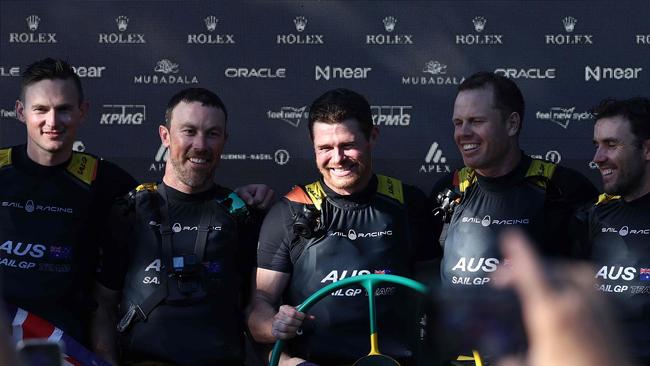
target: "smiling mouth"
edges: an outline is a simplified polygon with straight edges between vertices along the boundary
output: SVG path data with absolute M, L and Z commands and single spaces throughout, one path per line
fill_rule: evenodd
M 204 165 L 202 164 L 207 164 L 208 160 L 209 159 L 202 158 L 192 157 L 188 159 L 191 163 L 195 164 Z
M 605 169 L 601 169 L 601 175 L 604 176 L 608 176 L 612 174 L 613 174 L 613 169 L 609 168 Z
M 342 168 L 344 167 L 339 167 L 337 168 L 328 168 L 331 173 L 335 176 L 341 177 L 346 176 L 352 173 L 352 168 L 350 167 Z
M 476 143 L 470 143 L 466 144 L 461 144 L 462 150 L 466 152 L 475 150 L 479 148 L 480 144 Z

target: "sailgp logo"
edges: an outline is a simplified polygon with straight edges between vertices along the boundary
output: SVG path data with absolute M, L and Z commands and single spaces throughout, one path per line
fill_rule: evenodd
M 350 229 L 346 232 L 338 231 L 329 232 L 328 235 L 329 236 L 343 237 L 353 241 L 357 239 L 366 238 L 380 238 L 386 236 L 393 236 L 393 230 L 378 231 L 370 232 L 358 232 L 354 229 Z

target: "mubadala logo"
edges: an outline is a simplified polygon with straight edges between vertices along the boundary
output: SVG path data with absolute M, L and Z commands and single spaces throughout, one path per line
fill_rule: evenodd
M 464 77 L 460 77 L 447 75 L 447 70 L 448 66 L 436 60 L 432 60 L 427 62 L 421 72 L 432 76 L 402 76 L 402 85 L 432 85 L 441 86 L 458 85 L 464 81 Z
M 329 65 L 323 66 L 315 65 L 315 80 L 319 80 L 324 79 L 324 80 L 337 79 L 368 79 L 368 73 L 373 69 L 370 67 L 334 67 Z
M 608 67 L 594 66 L 592 67 L 587 65 L 585 68 L 585 81 L 596 80 L 594 81 L 599 81 L 602 79 L 611 79 L 618 80 L 627 79 L 625 80 L 638 79 L 639 77 L 639 73 L 644 69 L 640 67 Z
M 455 43 L 465 45 L 499 45 L 503 44 L 503 34 L 459 34 L 455 36 Z M 486 17 L 481 16 L 477 16 L 472 19 L 473 26 L 476 33 L 482 33 L 486 27 L 487 21 Z
M 191 76 L 185 75 L 175 75 L 179 73 L 179 65 L 167 59 L 162 59 L 155 64 L 154 71 L 159 74 L 146 74 L 134 76 L 134 84 L 176 84 L 183 85 L 198 84 L 199 81 L 196 75 Z
M 8 66 L 10 67 L 4 66 L 0 66 L 0 77 L 20 77 L 21 74 L 19 66 Z
M 593 34 L 546 34 L 545 37 L 545 43 L 548 45 L 593 45 Z M 563 26 L 566 33 L 573 33 L 578 22 L 577 19 L 571 16 L 567 16 L 562 19 Z
M 478 217 L 462 217 L 461 220 L 462 223 L 476 224 L 480 224 L 484 227 L 488 227 L 492 225 L 526 225 L 530 223 L 530 220 L 527 218 L 511 219 L 507 218 L 503 219 L 493 219 L 490 215 L 486 215 L 482 218 Z
M 399 106 L 381 105 L 379 106 L 371 106 L 373 124 L 379 126 L 406 126 L 410 125 L 411 116 L 410 112 L 413 107 L 411 106 Z
M 118 29 L 118 33 L 98 33 L 98 43 L 103 44 L 145 44 L 146 42 L 144 34 L 138 33 L 126 33 L 129 23 L 130 19 L 125 15 L 121 15 L 115 18 L 115 22 Z
M 146 119 L 146 105 L 141 105 L 108 104 L 103 106 L 104 112 L 101 117 L 100 124 L 105 125 L 111 125 L 115 124 L 120 125 L 141 125 Z
M 259 68 L 237 67 L 229 67 L 224 70 L 224 75 L 229 78 L 286 78 L 286 68 L 279 68 L 263 67 Z
M 366 34 L 366 44 L 373 45 L 410 45 L 414 44 L 413 38 L 413 34 Z M 397 23 L 397 19 L 392 16 L 388 16 L 383 19 L 383 25 L 386 32 L 391 33 L 395 30 L 395 27 Z
M 554 68 L 540 69 L 542 68 L 524 68 L 506 67 L 504 68 L 499 68 L 495 69 L 494 73 L 504 76 L 511 79 L 556 79 L 556 69 Z
M 279 165 L 286 165 L 290 159 L 290 155 L 288 151 L 284 149 L 277 149 L 273 154 L 265 153 L 252 153 L 248 154 L 244 153 L 236 153 L 222 154 L 221 157 L 222 160 L 251 160 L 272 161 Z
M 267 111 L 267 117 L 268 119 L 284 121 L 294 127 L 298 127 L 302 120 L 307 120 L 309 113 L 306 106 L 298 107 L 284 106 L 278 111 Z
M 538 159 L 542 159 L 551 162 L 555 164 L 559 164 L 561 161 L 561 155 L 558 151 L 554 150 L 550 150 L 543 155 L 541 154 L 531 154 L 530 156 L 533 158 Z
M 106 66 L 72 66 L 75 73 L 81 78 L 102 78 L 102 72 L 106 70 Z
M 576 107 L 552 107 L 547 111 L 536 111 L 536 117 L 538 120 L 549 121 L 554 123 L 565 129 L 569 127 L 570 122 L 580 122 L 593 119 L 592 113 L 585 111 L 576 111 Z
M 328 233 L 328 236 L 345 237 L 353 241 L 357 239 L 370 238 L 380 238 L 386 236 L 392 236 L 394 231 L 389 230 L 370 232 L 358 232 L 354 229 L 350 229 L 346 232 L 338 231 L 333 231 Z
M 307 26 L 308 21 L 306 17 L 302 16 L 296 16 L 293 20 L 294 25 L 297 32 L 300 32 L 297 34 L 292 33 L 286 34 L 276 34 L 276 44 L 295 45 L 320 45 L 324 44 L 324 35 L 320 34 L 303 34 Z
M 447 173 L 451 172 L 450 167 L 447 163 L 447 158 L 443 154 L 442 150 L 437 142 L 433 142 L 428 151 L 426 155 L 424 160 L 424 164 L 419 168 L 419 173 Z
M 30 33 L 9 33 L 9 42 L 12 43 L 35 44 L 39 44 L 58 43 L 56 39 L 56 33 L 35 33 L 38 29 L 41 22 L 41 18 L 37 15 L 30 15 L 25 19 L 27 23 Z
M 204 44 L 213 45 L 236 44 L 235 38 L 234 34 L 222 34 L 212 33 L 216 30 L 219 20 L 215 15 L 210 15 L 203 19 L 206 29 L 210 33 L 205 33 L 187 34 L 187 44 Z

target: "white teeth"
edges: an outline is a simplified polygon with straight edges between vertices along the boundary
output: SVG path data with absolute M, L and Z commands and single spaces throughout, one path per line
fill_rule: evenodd
M 467 151 L 468 150 L 474 149 L 479 147 L 479 144 L 475 144 L 476 143 L 472 144 L 463 144 L 462 146 L 463 150 Z
M 604 176 L 609 175 L 613 173 L 613 170 L 611 169 L 603 169 L 602 168 L 601 173 Z
M 201 164 L 206 163 L 207 161 L 206 159 L 192 158 L 189 159 L 189 160 L 194 163 Z

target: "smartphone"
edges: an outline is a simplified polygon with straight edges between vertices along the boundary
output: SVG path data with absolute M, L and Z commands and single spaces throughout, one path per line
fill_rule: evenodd
M 24 366 L 63 366 L 63 358 L 64 348 L 62 343 L 49 340 L 44 338 L 42 339 L 31 339 L 19 341 L 17 345 L 17 351 L 20 359 Z

